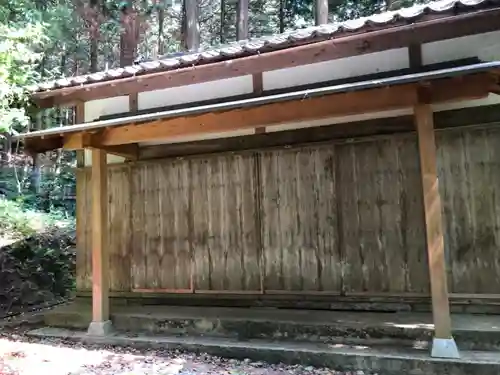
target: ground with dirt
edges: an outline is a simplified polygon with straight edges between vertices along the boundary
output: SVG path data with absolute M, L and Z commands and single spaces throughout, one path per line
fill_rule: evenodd
M 363 372 L 339 372 L 328 369 L 321 369 L 305 366 L 272 365 L 261 362 L 231 360 L 205 355 L 197 355 L 176 351 L 166 351 L 156 350 L 144 351 L 131 348 L 121 348 L 82 344 L 51 339 L 38 339 L 30 338 L 25 335 L 27 328 L 4 329 L 0 334 L 0 375 L 37 375 L 41 374 L 60 375 L 147 375 L 283 375 L 376 375 Z
M 23 239 L 9 243 L 0 248 L 0 317 L 13 313 L 29 310 L 33 307 L 52 303 L 68 297 L 74 288 L 75 260 L 75 240 L 73 231 L 65 230 L 55 230 L 44 233 L 34 234 Z

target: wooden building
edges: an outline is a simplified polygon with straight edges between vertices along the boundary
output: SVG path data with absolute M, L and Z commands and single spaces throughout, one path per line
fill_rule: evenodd
M 50 82 L 34 88 L 33 97 L 41 107 L 77 105 L 79 124 L 21 135 L 27 148 L 37 153 L 60 147 L 79 151 L 77 174 L 77 287 L 79 295 L 93 295 L 93 321 L 89 331 L 104 334 L 109 324 L 109 297 L 186 296 L 195 302 L 228 296 L 250 300 L 283 299 L 291 306 L 304 299 L 330 301 L 332 306 L 368 298 L 431 299 L 435 325 L 434 356 L 457 357 L 450 326 L 450 299 L 500 301 L 500 127 L 500 2 L 484 0 L 446 0 L 336 24 L 325 24 L 259 40 L 246 40 L 214 50 L 144 62 L 128 67 Z

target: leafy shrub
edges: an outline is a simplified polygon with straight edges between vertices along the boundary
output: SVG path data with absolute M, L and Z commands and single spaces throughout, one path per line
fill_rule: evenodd
M 25 237 L 57 228 L 66 228 L 74 226 L 73 220 L 65 218 L 63 214 L 58 211 L 48 213 L 26 208 L 23 200 L 11 201 L 4 198 L 0 198 L 0 237 L 4 237 L 12 239 L 16 239 Z

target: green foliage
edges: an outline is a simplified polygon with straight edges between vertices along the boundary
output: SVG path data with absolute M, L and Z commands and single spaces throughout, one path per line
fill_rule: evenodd
M 54 211 L 49 213 L 36 210 L 32 208 L 21 199 L 15 201 L 11 201 L 4 198 L 0 198 L 0 238 L 16 239 L 31 236 L 37 233 L 45 232 L 53 230 L 57 228 L 70 228 L 74 225 L 72 220 L 65 218 L 61 211 Z
M 37 74 L 35 68 L 37 60 L 40 58 L 40 54 L 34 51 L 40 46 L 43 41 L 43 28 L 41 24 L 0 24 L 0 132 L 5 132 L 10 130 L 14 126 L 19 129 L 25 127 L 28 122 L 28 118 L 26 114 L 25 109 L 28 99 L 26 93 L 26 87 L 37 79 Z

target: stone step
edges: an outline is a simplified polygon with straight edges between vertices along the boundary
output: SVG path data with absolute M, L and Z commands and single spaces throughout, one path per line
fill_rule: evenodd
M 45 338 L 49 337 L 100 344 L 158 349 L 179 349 L 197 353 L 202 353 L 229 358 L 244 359 L 274 363 L 299 364 L 306 366 L 327 367 L 340 371 L 364 371 L 381 375 L 419 374 L 434 375 L 450 374 L 455 375 L 498 375 L 500 371 L 500 352 L 483 352 L 461 351 L 461 358 L 448 360 L 429 357 L 428 351 L 387 346 L 365 346 L 333 345 L 314 343 L 303 343 L 285 341 L 275 342 L 267 340 L 251 340 L 245 341 L 213 337 L 185 337 L 138 334 L 133 335 L 118 332 L 102 337 L 88 336 L 85 331 L 76 331 L 54 328 L 41 328 L 28 333 L 33 336 Z
M 359 313 L 355 314 L 311 311 L 307 312 L 298 312 L 291 310 L 210 309 L 203 309 L 203 316 L 199 309 L 190 309 L 173 307 L 138 309 L 130 309 L 123 307 L 111 315 L 114 327 L 120 331 L 141 332 L 174 336 L 209 337 L 243 340 L 261 339 L 275 341 L 291 341 L 330 344 L 340 344 L 364 346 L 375 345 L 387 345 L 425 349 L 429 347 L 433 332 L 433 325 L 422 322 L 421 316 L 415 314 L 403 320 L 399 314 L 387 315 Z M 454 330 L 454 336 L 460 349 L 469 350 L 500 350 L 500 330 L 488 325 L 493 318 L 486 317 L 478 324 L 472 324 L 470 329 L 459 324 Z M 52 311 L 45 316 L 45 324 L 52 327 L 68 328 L 85 330 L 89 325 L 91 318 L 90 310 L 70 306 Z

